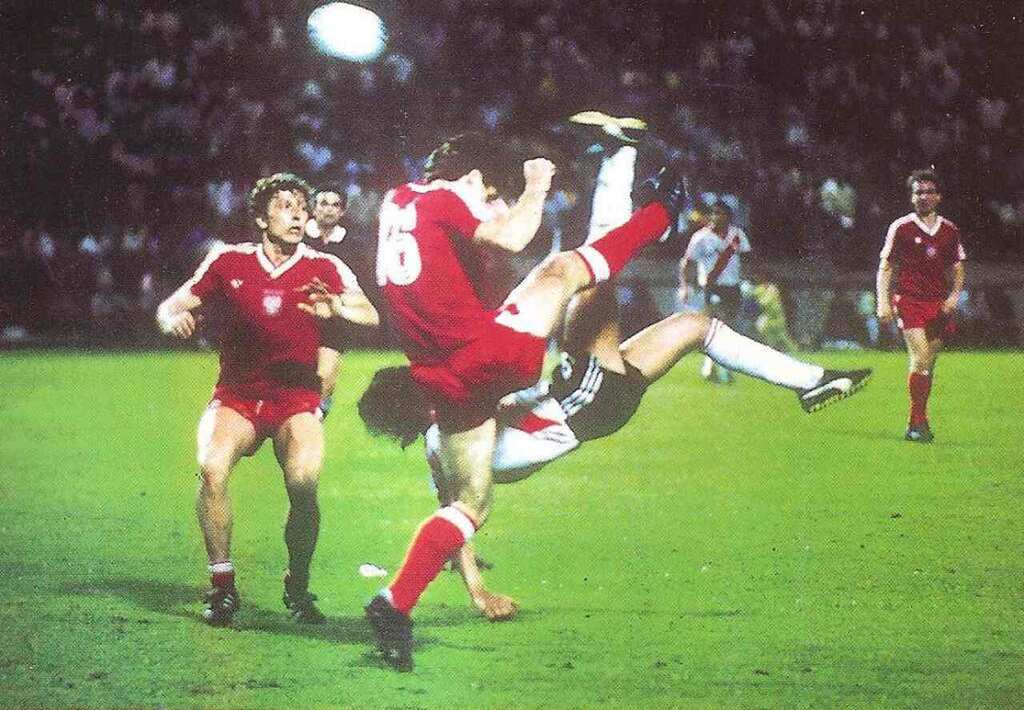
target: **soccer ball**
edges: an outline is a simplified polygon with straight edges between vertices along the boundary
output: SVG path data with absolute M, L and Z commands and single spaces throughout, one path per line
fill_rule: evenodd
M 371 62 L 381 55 L 386 45 L 387 36 L 384 24 L 380 17 L 370 10 L 354 4 L 339 2 L 332 2 L 316 8 L 310 15 L 307 22 L 308 35 L 313 45 L 322 53 L 329 56 L 360 63 Z

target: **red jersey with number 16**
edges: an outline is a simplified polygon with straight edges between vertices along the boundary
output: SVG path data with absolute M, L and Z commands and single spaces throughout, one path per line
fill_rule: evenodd
M 275 267 L 264 253 L 260 243 L 217 246 L 208 255 L 188 282 L 191 291 L 207 305 L 212 305 L 224 319 L 220 342 L 220 385 L 274 385 L 299 386 L 316 390 L 315 374 L 320 337 L 318 318 L 300 310 L 297 304 L 308 299 L 299 289 L 318 277 L 334 293 L 360 289 L 352 272 L 336 257 L 316 251 L 300 244 L 289 259 Z
M 490 216 L 488 207 L 457 183 L 434 181 L 429 184 L 409 183 L 393 189 L 385 196 L 380 212 L 377 270 L 377 281 L 392 310 L 393 321 L 401 334 L 406 355 L 415 363 L 437 363 L 493 328 L 494 314 L 484 307 L 473 281 L 477 268 L 473 236 L 479 224 Z
M 894 294 L 922 300 L 943 300 L 949 295 L 950 287 L 948 276 L 949 268 L 966 258 L 960 239 L 960 232 L 952 222 L 940 216 L 932 229 L 928 229 L 915 212 L 896 220 L 890 225 L 880 257 L 888 261 L 896 270 Z

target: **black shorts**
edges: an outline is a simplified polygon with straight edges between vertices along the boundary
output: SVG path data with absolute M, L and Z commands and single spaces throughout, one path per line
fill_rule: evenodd
M 565 413 L 569 426 L 581 442 L 608 436 L 622 428 L 634 415 L 649 384 L 640 371 L 628 363 L 624 374 L 611 371 L 601 366 L 595 357 L 588 354 L 572 355 L 563 352 L 560 366 L 556 368 L 551 379 L 549 394 L 557 400 Z

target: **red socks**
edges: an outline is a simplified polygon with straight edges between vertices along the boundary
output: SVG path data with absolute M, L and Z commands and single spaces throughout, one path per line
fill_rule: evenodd
M 932 376 L 930 372 L 911 372 L 908 377 L 908 387 L 910 398 L 910 410 L 909 425 L 913 427 L 922 425 L 927 423 L 927 403 L 929 398 L 932 382 Z
M 399 611 L 408 615 L 427 586 L 434 580 L 450 557 L 462 547 L 475 531 L 475 526 L 469 517 L 453 506 L 449 506 L 440 509 L 422 525 L 415 536 L 400 570 L 388 589 L 392 606 Z
M 604 282 L 619 273 L 635 254 L 643 247 L 650 243 L 657 241 L 670 225 L 670 215 L 661 203 L 653 202 L 634 212 L 629 220 L 592 243 L 575 250 L 583 258 L 591 272 L 593 284 Z

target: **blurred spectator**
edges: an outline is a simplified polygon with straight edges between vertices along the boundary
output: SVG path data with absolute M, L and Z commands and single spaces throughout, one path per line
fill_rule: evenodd
M 376 64 L 356 65 L 314 54 L 294 5 L 256 2 L 177 5 L 155 0 L 124 4 L 87 0 L 72 7 L 15 2 L 6 17 L 10 26 L 39 30 L 12 34 L 5 170 L 23 177 L 11 185 L 8 229 L 47 220 L 47 246 L 60 262 L 88 261 L 91 277 L 74 274 L 72 290 L 52 298 L 87 310 L 98 267 L 116 257 L 89 250 L 74 254 L 69 243 L 107 224 L 117 236 L 128 226 L 161 235 L 168 255 L 184 255 L 193 229 L 243 239 L 245 187 L 260 174 L 293 168 L 318 181 L 341 180 L 351 186 L 349 218 L 354 232 L 369 240 L 383 185 L 418 174 L 418 161 L 439 137 L 460 129 L 503 129 L 531 133 L 556 146 L 563 139 L 549 129 L 573 112 L 594 106 L 649 119 L 664 151 L 692 167 L 696 192 L 736 191 L 736 221 L 757 235 L 762 251 L 776 259 L 805 257 L 825 268 L 869 265 L 884 230 L 883 217 L 898 211 L 894 188 L 907 170 L 927 161 L 958 175 L 951 215 L 960 224 L 980 225 L 970 244 L 972 260 L 1024 258 L 1024 160 L 1017 149 L 1024 139 L 1024 83 L 1020 12 L 1012 3 L 938 4 L 922 15 L 910 6 L 769 0 L 757 4 L 637 3 L 633 0 L 603 0 L 600 12 L 582 15 L 570 0 L 501 4 L 454 0 L 437 3 L 395 3 L 389 15 L 389 48 Z M 576 233 L 559 221 L 575 218 L 575 210 L 553 207 L 545 226 L 552 235 Z M 180 257 L 150 280 L 176 282 L 195 265 Z M 698 42 L 678 42 L 680 27 L 702 28 Z M 118 292 L 127 293 L 119 267 L 109 262 Z M 577 167 L 568 160 L 559 173 L 567 182 Z

